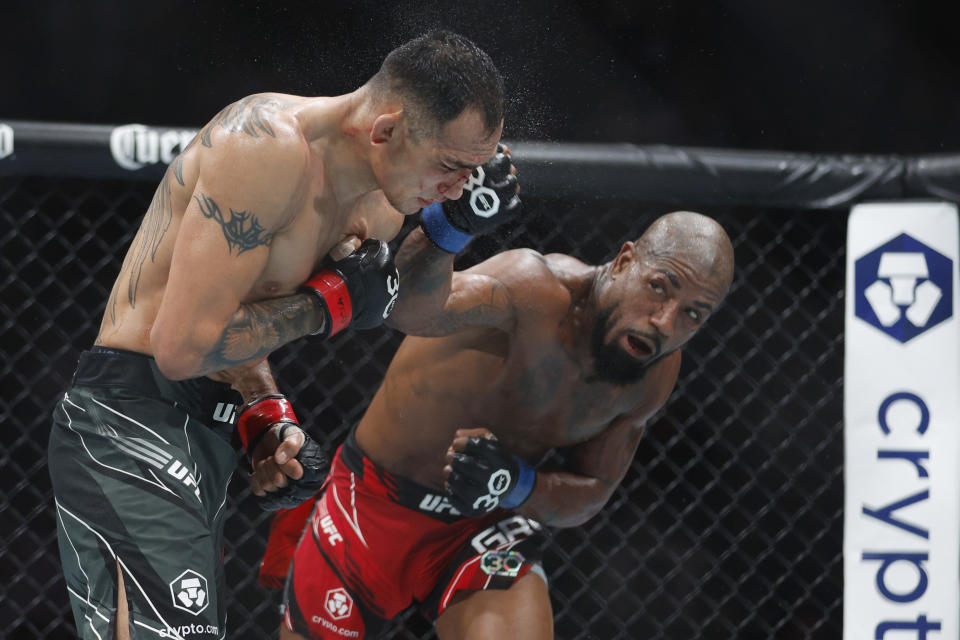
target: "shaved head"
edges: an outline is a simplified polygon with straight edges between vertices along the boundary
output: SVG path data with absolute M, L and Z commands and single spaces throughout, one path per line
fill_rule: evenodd
M 724 229 L 713 219 L 695 212 L 678 211 L 657 218 L 637 241 L 624 243 L 616 257 L 600 269 L 597 288 L 596 311 L 590 344 L 595 379 L 619 385 L 633 384 L 642 379 L 647 370 L 682 347 L 711 316 L 728 292 L 733 279 L 734 249 Z
M 722 226 L 712 219 L 699 213 L 687 211 L 677 211 L 662 216 L 654 221 L 636 242 L 636 249 L 640 254 L 655 257 L 673 257 L 685 259 L 704 276 L 708 277 L 720 287 L 724 295 L 732 282 L 734 266 L 734 251 L 730 240 Z

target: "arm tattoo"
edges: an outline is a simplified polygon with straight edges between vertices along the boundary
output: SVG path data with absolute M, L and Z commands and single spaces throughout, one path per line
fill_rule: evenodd
M 117 294 L 119 286 L 119 279 L 114 285 L 109 296 L 107 304 L 106 311 L 109 315 L 112 326 L 116 327 L 116 314 Z M 96 344 L 100 344 L 100 336 L 98 335 Z
M 507 285 L 490 275 L 480 280 L 467 275 L 465 283 L 453 291 L 453 256 L 436 248 L 421 230 L 415 230 L 406 237 L 397 254 L 396 262 L 400 275 L 400 297 L 389 322 L 397 329 L 417 335 L 446 335 L 464 328 L 500 326 L 509 311 L 509 293 Z
M 171 163 L 175 177 L 181 186 L 185 186 L 183 175 L 183 156 L 199 141 L 207 148 L 213 147 L 211 138 L 213 129 L 217 124 L 229 132 L 237 132 L 254 137 L 260 137 L 261 133 L 276 138 L 270 119 L 271 113 L 284 110 L 293 104 L 290 101 L 275 97 L 252 95 L 225 107 L 200 131 Z
M 505 304 L 509 294 L 507 286 L 501 281 L 488 275 L 493 282 L 489 287 L 489 295 L 486 299 L 465 307 L 456 304 L 457 300 L 454 300 L 453 308 L 449 308 L 435 317 L 435 328 L 445 335 L 473 327 L 484 327 L 497 324 L 504 315 L 506 309 Z
M 266 355 L 283 345 L 315 331 L 323 320 L 316 297 L 308 294 L 295 295 L 250 303 L 241 306 L 223 332 L 220 339 L 204 360 L 201 371 L 195 375 L 201 375 L 231 367 Z
M 142 275 L 147 258 L 154 262 L 159 248 L 171 224 L 173 216 L 170 181 L 170 173 L 168 170 L 157 189 L 121 268 L 121 272 L 108 300 L 107 309 L 112 324 L 116 327 L 118 297 L 120 289 L 119 283 L 125 274 L 127 278 L 127 294 L 130 307 L 135 309 Z
M 180 185 L 181 186 L 185 186 L 183 178 L 183 158 L 184 154 L 193 144 L 196 139 L 196 135 L 184 150 L 175 158 L 171 164 L 171 167 L 176 178 Z
M 201 212 L 206 218 L 211 219 L 220 224 L 228 245 L 228 249 L 231 253 L 234 248 L 238 248 L 238 255 L 261 246 L 269 246 L 273 237 L 273 233 L 267 233 L 254 214 L 244 211 L 229 210 L 229 217 L 225 216 L 216 202 L 211 198 L 203 194 L 193 197 L 198 202 Z
M 251 95 L 222 109 L 199 134 L 202 144 L 207 147 L 212 147 L 211 135 L 214 127 L 218 125 L 226 131 L 240 133 L 257 138 L 262 134 L 272 137 L 276 137 L 270 118 L 274 112 L 283 110 L 290 106 L 291 102 L 280 98 L 260 95 Z

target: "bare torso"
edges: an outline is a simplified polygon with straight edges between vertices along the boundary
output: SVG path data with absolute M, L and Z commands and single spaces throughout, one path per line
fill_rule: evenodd
M 339 199 L 328 179 L 329 158 L 335 154 L 339 130 L 337 98 L 308 98 L 278 94 L 257 94 L 224 108 L 198 135 L 170 167 L 157 190 L 115 282 L 98 335 L 97 344 L 151 354 L 150 334 L 166 289 L 177 244 L 189 244 L 193 239 L 180 233 L 186 213 L 200 209 L 206 217 L 221 215 L 221 221 L 209 220 L 204 232 L 221 235 L 234 256 L 256 248 L 243 244 L 258 233 L 251 219 L 240 214 L 280 219 L 265 248 L 270 252 L 262 269 L 239 295 L 242 303 L 290 295 L 312 274 L 331 249 L 346 238 L 393 238 L 402 223 L 402 215 L 388 206 L 379 190 L 345 200 Z M 208 203 L 201 203 L 207 192 L 229 192 L 248 175 L 253 180 L 262 169 L 257 160 L 269 146 L 283 145 L 283 154 L 297 156 L 299 176 L 288 176 L 270 197 L 269 211 L 247 211 L 243 202 L 219 201 L 219 213 Z M 223 157 L 214 157 L 211 151 L 229 146 L 232 155 L 226 168 Z M 228 240 L 223 220 L 234 223 L 235 234 Z M 199 281 L 208 276 L 203 272 L 194 274 Z
M 540 261 L 539 284 L 527 304 L 531 311 L 521 315 L 513 330 L 471 329 L 440 338 L 406 338 L 393 359 L 383 383 L 357 428 L 357 443 L 370 459 L 385 469 L 438 490 L 442 486 L 444 455 L 457 429 L 486 428 L 493 432 L 508 450 L 534 463 L 552 448 L 578 444 L 595 437 L 619 416 L 657 407 L 674 382 L 680 353 L 675 353 L 652 366 L 641 381 L 624 387 L 590 379 L 589 334 L 578 326 L 580 319 L 575 310 L 578 287 L 588 276 L 589 267 L 567 256 L 553 255 L 543 257 L 528 251 L 523 262 Z

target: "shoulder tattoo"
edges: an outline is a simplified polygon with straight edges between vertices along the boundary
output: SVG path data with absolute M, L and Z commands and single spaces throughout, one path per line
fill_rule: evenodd
M 214 127 L 219 126 L 229 132 L 241 133 L 248 136 L 256 138 L 265 135 L 276 137 L 270 117 L 277 111 L 281 111 L 290 106 L 291 102 L 280 98 L 260 95 L 249 96 L 226 107 L 217 114 L 200 133 L 201 143 L 207 147 L 212 147 L 211 135 Z

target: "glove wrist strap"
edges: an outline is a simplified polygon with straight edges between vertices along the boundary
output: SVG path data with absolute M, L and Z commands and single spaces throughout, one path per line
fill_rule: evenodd
M 521 505 L 529 498 L 533 491 L 536 483 L 536 470 L 526 462 L 518 457 L 514 456 L 514 458 L 518 464 L 518 480 L 513 490 L 502 499 L 500 505 L 501 507 L 510 509 L 515 508 Z
M 421 210 L 421 225 L 428 238 L 439 248 L 449 253 L 458 253 L 472 240 L 473 236 L 458 229 L 451 224 L 443 211 L 442 206 L 437 202 Z
M 316 296 L 320 302 L 326 318 L 323 326 L 310 335 L 320 335 L 324 338 L 328 338 L 338 333 L 349 325 L 353 314 L 352 303 L 346 283 L 343 277 L 333 271 L 325 269 L 316 273 L 305 283 L 301 289 Z
M 266 433 L 269 427 L 280 422 L 286 422 L 299 423 L 290 403 L 285 396 L 278 394 L 271 394 L 253 400 L 246 404 L 240 413 L 237 422 L 238 434 L 244 449 L 249 454 L 259 441 Z

